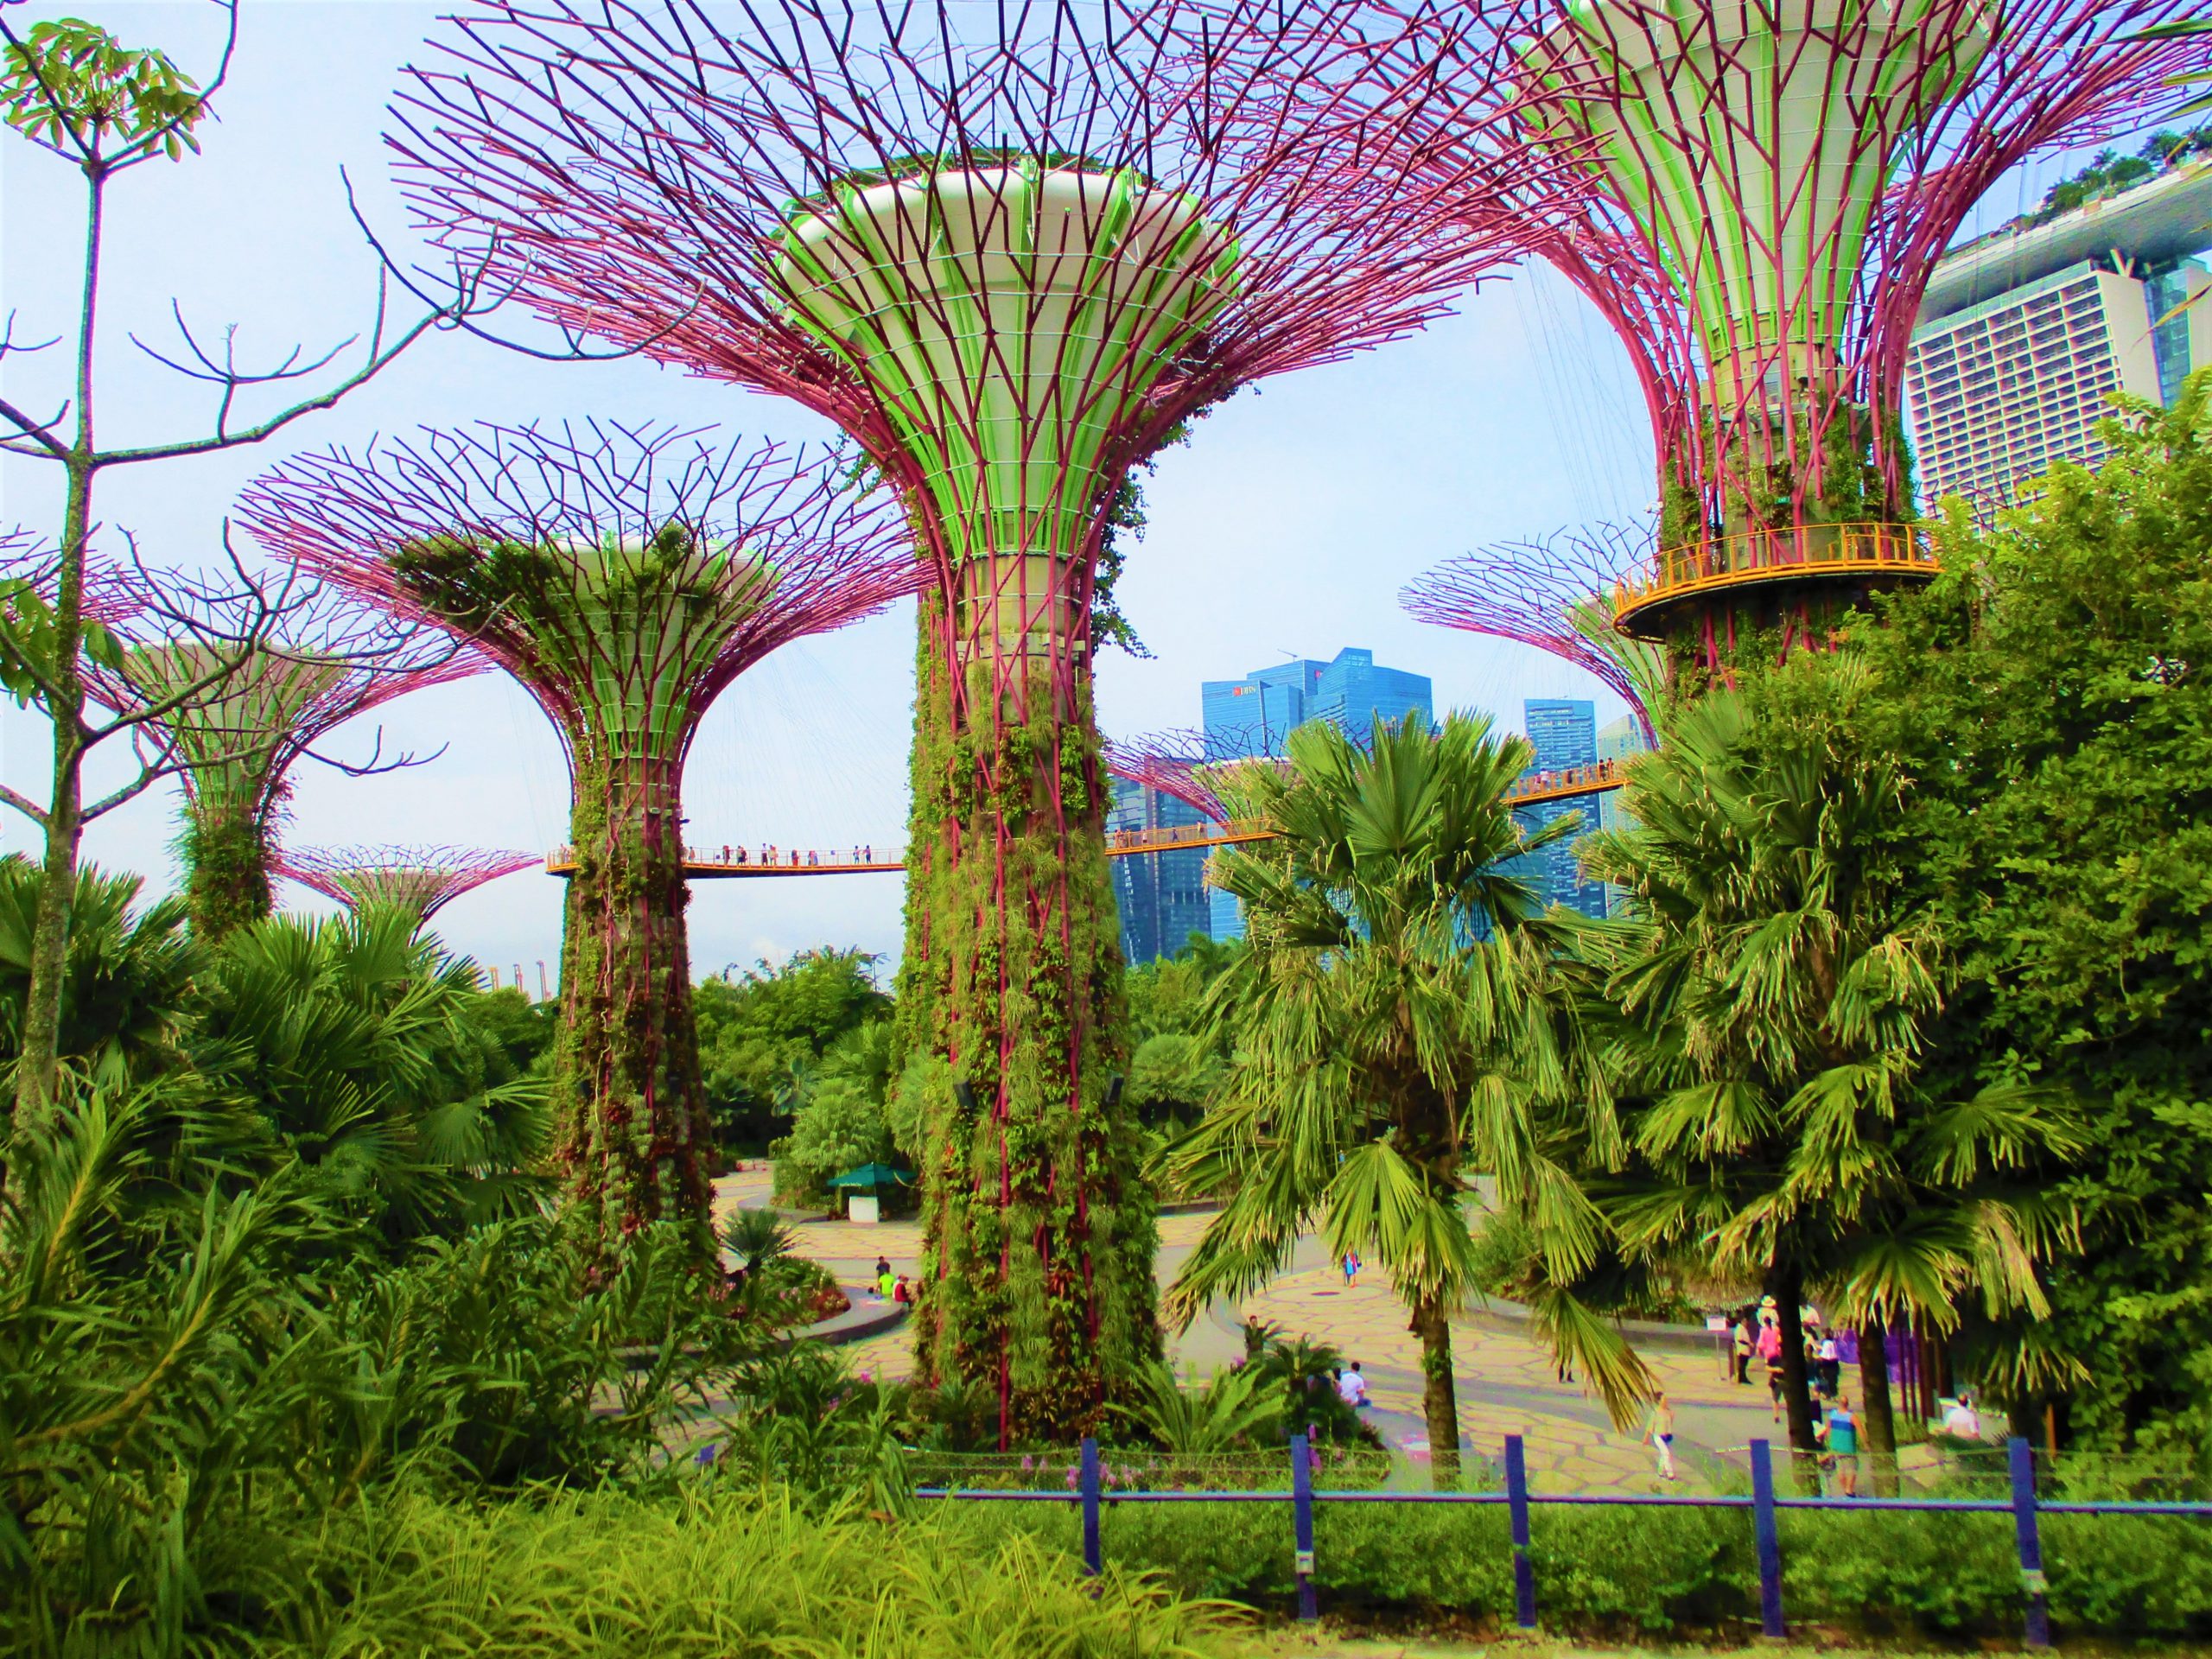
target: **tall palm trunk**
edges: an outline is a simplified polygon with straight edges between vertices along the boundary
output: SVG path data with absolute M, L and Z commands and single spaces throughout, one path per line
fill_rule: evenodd
M 1775 1298 L 1781 1338 L 1784 1408 L 1798 1485 L 1808 1493 L 1818 1494 L 1817 1446 L 1800 1312 L 1803 1286 L 1802 1271 L 1793 1263 L 1776 1265 L 1766 1275 L 1765 1292 Z
M 1896 1497 L 1899 1491 L 1894 1418 L 1887 1363 L 1885 1325 L 1878 1313 L 1862 1322 L 1859 1336 L 1859 1370 L 1863 1417 L 1867 1448 L 1871 1454 L 1875 1496 Z
M 1423 1407 L 1432 1465 L 1432 1484 L 1439 1491 L 1457 1487 L 1459 1472 L 1459 1433 L 1453 1373 L 1448 1302 L 1439 1294 L 1415 1302 L 1410 1328 L 1421 1341 L 1424 1382 Z

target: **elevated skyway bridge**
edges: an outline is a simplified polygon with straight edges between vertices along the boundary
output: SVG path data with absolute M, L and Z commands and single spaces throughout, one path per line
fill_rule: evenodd
M 899 849 L 867 844 L 825 849 L 786 847 L 772 842 L 755 846 L 685 846 L 684 866 L 687 880 L 759 879 L 900 872 L 906 868 Z M 1105 852 L 1111 858 L 1249 843 L 1273 838 L 1274 831 L 1259 821 L 1211 820 L 1194 825 L 1108 833 Z M 1515 806 L 1600 794 L 1622 786 L 1621 762 L 1607 759 L 1591 766 L 1533 773 L 1517 783 L 1508 797 Z M 576 866 L 573 848 L 562 847 L 549 855 L 544 863 L 549 874 L 570 875 Z

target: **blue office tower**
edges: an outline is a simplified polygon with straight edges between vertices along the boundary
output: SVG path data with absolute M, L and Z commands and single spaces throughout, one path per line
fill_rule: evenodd
M 1208 849 L 1195 848 L 1186 850 L 1136 855 L 1109 860 L 1120 918 L 1122 950 L 1125 962 L 1132 967 L 1179 953 L 1192 932 L 1210 932 L 1209 893 L 1203 882 Z M 1116 777 L 1105 827 L 1109 833 L 1187 827 L 1205 823 L 1204 816 L 1183 801 L 1142 785 Z
M 1424 728 L 1433 728 L 1432 683 L 1427 677 L 1376 665 L 1371 651 L 1347 647 L 1322 671 L 1307 709 L 1308 718 L 1326 719 L 1363 745 L 1377 716 L 1394 725 L 1416 715 Z
M 1281 755 L 1286 734 L 1308 717 L 1308 703 L 1328 665 L 1306 659 L 1298 659 L 1254 672 L 1236 681 L 1202 683 L 1202 724 L 1209 758 L 1224 759 Z
M 1203 683 L 1202 720 L 1209 753 L 1223 758 L 1283 754 L 1287 733 L 1308 719 L 1327 719 L 1355 739 L 1365 740 L 1377 715 L 1393 722 L 1417 715 L 1425 725 L 1433 726 L 1431 681 L 1426 677 L 1376 664 L 1370 650 L 1345 647 L 1329 663 L 1301 658 L 1260 670 L 1236 681 Z
M 1371 650 L 1344 647 L 1330 662 L 1299 658 L 1256 671 L 1238 680 L 1202 683 L 1202 719 L 1207 753 L 1223 759 L 1284 755 L 1287 732 L 1310 719 L 1326 719 L 1363 744 L 1377 715 L 1395 723 L 1413 715 L 1433 728 L 1432 682 L 1427 677 L 1376 664 Z M 1216 940 L 1242 938 L 1244 930 L 1238 900 L 1217 890 L 1211 893 L 1210 932 Z
M 1586 700 L 1530 700 L 1524 702 L 1524 716 L 1529 739 L 1535 749 L 1529 774 L 1536 777 L 1593 765 L 1599 756 L 1592 702 Z M 1510 863 L 1510 872 L 1529 884 L 1543 906 L 1561 905 L 1592 918 L 1604 918 L 1608 909 L 1605 885 L 1585 877 L 1575 850 L 1581 836 L 1576 833 Z M 1571 813 L 1579 814 L 1583 833 L 1599 828 L 1599 796 L 1558 798 L 1516 809 L 1516 820 L 1531 833 Z

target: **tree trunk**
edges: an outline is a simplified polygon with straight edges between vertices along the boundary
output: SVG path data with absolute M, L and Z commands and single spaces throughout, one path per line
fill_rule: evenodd
M 79 667 L 82 611 L 94 474 L 93 372 L 104 208 L 105 170 L 94 164 L 86 168 L 88 192 L 79 336 L 75 353 L 76 431 L 66 463 L 67 484 L 55 598 L 54 652 L 46 711 L 52 735 L 52 771 L 44 832 L 43 878 L 37 906 L 19 1046 L 14 1129 L 43 1123 L 52 1109 L 58 1080 L 58 1049 L 69 938 L 69 908 L 74 894 L 80 846 L 85 696 Z
M 562 1022 L 556 1039 L 552 1096 L 570 1215 L 590 1233 L 602 1255 L 613 1255 L 641 1227 L 664 1218 L 690 1224 L 702 1260 L 713 1252 L 704 1154 L 711 1141 L 692 1011 L 677 764 L 633 760 L 613 766 L 590 756 L 588 733 L 571 733 L 574 783 L 571 828 L 575 861 L 567 905 L 563 956 Z
M 188 867 L 188 898 L 194 935 L 211 944 L 238 928 L 265 919 L 273 912 L 273 893 L 270 869 L 272 855 L 268 819 L 251 801 L 207 785 L 202 779 L 199 798 L 187 801 L 182 848 Z
M 1430 1452 L 1433 1489 L 1442 1491 L 1457 1488 L 1460 1473 L 1459 1436 L 1448 1304 L 1440 1295 L 1415 1303 L 1410 1328 L 1421 1344 L 1424 1417 Z
M 1806 1492 L 1818 1494 L 1817 1445 L 1803 1342 L 1803 1329 L 1800 1313 L 1803 1285 L 1802 1273 L 1792 1264 L 1771 1268 L 1766 1276 L 1765 1292 L 1776 1299 L 1781 1339 L 1784 1408 L 1798 1484 Z
M 900 1012 L 911 1051 L 929 1056 L 925 1173 L 925 1312 L 917 1328 L 918 1377 L 985 1388 L 997 1399 L 1001 1443 L 1071 1440 L 1096 1427 L 1110 1391 L 1160 1351 L 1152 1264 L 1157 1230 L 1134 1123 L 1109 1087 L 1126 1058 L 1117 915 L 1103 849 L 1106 780 L 1091 710 L 1086 605 L 1016 591 L 1049 562 L 1024 558 L 964 563 L 957 599 L 942 592 L 922 607 L 937 648 L 918 683 L 906 924 L 925 1006 Z
M 1876 1497 L 1897 1497 L 1900 1489 L 1896 1450 L 1895 1422 L 1885 1346 L 1885 1326 L 1878 1314 L 1862 1322 L 1859 1336 L 1859 1370 L 1863 1417 Z

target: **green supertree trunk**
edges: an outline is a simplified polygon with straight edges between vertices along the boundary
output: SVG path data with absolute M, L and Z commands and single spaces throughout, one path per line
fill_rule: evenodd
M 566 904 L 562 976 L 562 1018 L 554 1052 L 553 1098 L 557 1126 L 556 1160 L 563 1172 L 571 1217 L 609 1252 L 650 1222 L 671 1217 L 696 1226 L 702 1255 L 711 1249 L 704 1154 L 711 1141 L 692 1007 L 676 764 L 659 760 L 594 761 L 579 756 L 574 766 L 571 837 L 575 862 Z
M 272 813 L 261 810 L 251 797 L 206 788 L 186 802 L 179 847 L 186 864 L 188 903 L 194 932 L 204 942 L 213 943 L 234 931 L 266 918 L 275 909 L 270 870 L 274 855 L 270 832 Z
M 1104 780 L 1085 669 L 1058 697 L 1046 662 L 1029 664 L 1025 687 L 994 696 L 989 661 L 969 664 L 957 693 L 942 602 L 927 603 L 917 701 L 914 816 L 909 851 L 908 949 L 900 1017 L 909 1044 L 928 1052 L 923 1293 L 917 1317 L 917 1374 L 926 1382 L 959 1382 L 987 1389 L 999 1400 L 1001 1443 L 1070 1439 L 1098 1426 L 1103 1403 L 1136 1366 L 1160 1352 L 1152 1266 L 1158 1233 L 1133 1123 L 1108 1097 L 1127 1052 L 1117 917 L 1103 850 Z

